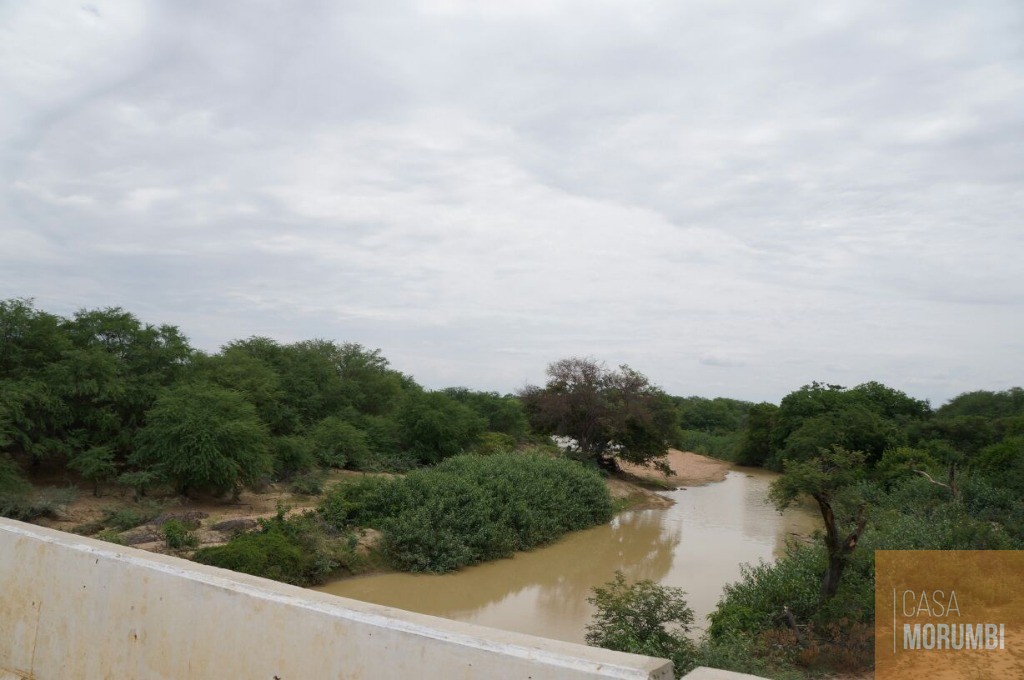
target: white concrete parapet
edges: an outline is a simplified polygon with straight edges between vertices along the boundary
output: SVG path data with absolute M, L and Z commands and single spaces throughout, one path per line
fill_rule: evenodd
M 351 600 L 190 562 L 0 518 L 0 676 L 38 680 L 87 680 L 115 678 L 139 680 L 232 679 L 298 680 L 337 679 L 472 679 L 595 680 L 600 678 L 671 680 L 671 664 L 666 661 L 481 627 Z

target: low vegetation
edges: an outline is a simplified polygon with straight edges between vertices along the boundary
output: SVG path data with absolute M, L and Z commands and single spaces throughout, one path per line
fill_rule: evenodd
M 335 529 L 366 525 L 383 531 L 381 548 L 388 563 L 399 570 L 443 573 L 468 565 L 502 557 L 555 540 L 567 532 L 592 526 L 610 519 L 612 512 L 611 498 L 599 474 L 574 461 L 533 454 L 496 454 L 488 456 L 467 455 L 450 458 L 430 469 L 415 471 L 401 478 L 367 477 L 339 486 L 327 493 L 319 508 L 320 516 Z
M 822 519 L 822 530 L 810 543 L 794 542 L 776 562 L 744 566 L 740 581 L 727 586 L 694 657 L 701 664 L 770 677 L 799 677 L 870 671 L 873 658 L 874 590 L 874 551 L 905 549 L 960 550 L 1020 550 L 1024 543 L 1024 390 L 966 393 L 933 411 L 928 404 L 875 382 L 851 388 L 814 383 L 788 394 L 779 404 L 752 405 L 738 433 L 742 444 L 733 459 L 782 471 L 770 494 L 780 508 L 805 497 L 814 503 Z M 637 598 L 622 606 L 644 612 L 647 606 Z M 638 641 L 630 652 L 643 650 Z
M 359 570 L 363 558 L 356 552 L 357 538 L 353 532 L 339 532 L 322 521 L 316 513 L 311 512 L 288 518 L 282 508 L 274 518 L 261 520 L 257 531 L 239 534 L 225 545 L 202 548 L 194 554 L 193 559 L 202 563 L 302 586 L 320 584 L 329 576 L 343 569 L 353 573 Z
M 677 673 L 685 673 L 693 668 L 696 654 L 695 646 L 688 636 L 694 617 L 693 611 L 686 603 L 685 594 L 681 589 L 659 585 L 649 580 L 643 580 L 627 585 L 622 571 L 617 571 L 614 580 L 604 585 L 593 588 L 593 596 L 587 599 L 596 609 L 593 621 L 587 628 L 586 640 L 588 644 L 615 650 L 670 659 Z
M 778 404 L 670 396 L 627 365 L 612 369 L 593 359 L 573 357 L 551 363 L 546 383 L 509 396 L 457 388 L 426 390 L 376 351 L 356 344 L 317 339 L 285 344 L 261 336 L 232 341 L 213 354 L 198 352 L 175 326 L 145 323 L 121 308 L 82 310 L 66 318 L 39 310 L 29 299 L 0 300 L 0 515 L 26 520 L 62 516 L 82 485 L 97 496 L 132 495 L 134 502 L 93 517 L 82 532 L 121 542 L 158 533 L 166 548 L 186 554 L 194 546 L 196 527 L 157 522 L 153 497 L 238 496 L 243 489 L 290 488 L 317 511 L 262 520 L 257 529 L 195 552 L 199 561 L 298 584 L 318 583 L 333 572 L 363 568 L 355 532 L 361 526 L 380 530 L 382 557 L 396 569 L 445 572 L 550 542 L 563 534 L 608 520 L 614 510 L 598 469 L 615 471 L 620 460 L 656 466 L 669 445 L 783 473 L 772 494 L 779 507 L 809 499 L 822 516 L 821 534 L 809 544 L 795 544 L 775 563 L 751 566 L 727 589 L 701 645 L 685 650 L 629 614 L 630 607 L 665 601 L 678 614 L 676 594 L 615 582 L 596 595 L 602 606 L 623 616 L 621 634 L 593 637 L 602 644 L 662 650 L 671 656 L 763 675 L 865 670 L 870 667 L 874 549 L 1023 549 L 1024 538 L 1024 389 L 964 393 L 938 408 L 874 381 L 850 387 L 815 382 L 789 393 Z M 370 474 L 325 490 L 325 478 L 342 469 Z M 565 451 L 551 444 L 550 434 L 561 438 Z

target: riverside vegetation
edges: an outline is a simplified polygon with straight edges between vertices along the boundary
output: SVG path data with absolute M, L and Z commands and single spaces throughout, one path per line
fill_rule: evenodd
M 771 493 L 778 506 L 809 501 L 822 517 L 822 533 L 812 541 L 793 542 L 781 560 L 745 567 L 741 580 L 727 587 L 703 640 L 692 644 L 684 633 L 692 623 L 682 594 L 654 583 L 614 581 L 594 593 L 598 614 L 589 639 L 597 645 L 672 657 L 680 673 L 697 664 L 783 678 L 869 669 L 872 655 L 873 549 L 1020 549 L 1024 541 L 1024 390 L 968 392 L 937 408 L 874 381 L 850 388 L 817 383 L 799 388 L 775 404 L 667 395 L 628 366 L 611 371 L 595 360 L 571 358 L 550 365 L 547 383 L 508 396 L 456 388 L 430 392 L 392 367 L 379 351 L 320 339 L 287 344 L 257 337 L 230 342 L 215 354 L 200 353 L 174 326 L 146 324 L 120 308 L 80 311 L 68 319 L 38 310 L 29 300 L 0 300 L 0 515 L 30 520 L 59 515 L 84 485 L 93 496 L 134 498 L 77 530 L 119 542 L 148 527 L 161 546 L 200 561 L 303 585 L 384 565 L 400 569 L 442 572 L 531 548 L 609 518 L 614 509 L 600 475 L 615 474 L 620 461 L 657 465 L 668 444 L 783 473 Z M 165 513 L 166 498 L 238 497 L 247 489 L 273 486 L 309 496 L 304 509 L 281 508 L 257 520 L 223 522 L 221 546 L 208 544 L 198 513 Z M 573 444 L 564 452 L 548 443 L 553 434 Z M 378 547 L 367 550 L 365 535 L 379 531 Z

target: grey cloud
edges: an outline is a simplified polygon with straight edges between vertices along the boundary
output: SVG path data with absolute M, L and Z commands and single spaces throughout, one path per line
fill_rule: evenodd
M 644 371 L 671 391 L 774 400 L 811 379 L 880 380 L 938 402 L 961 390 L 1003 385 L 1022 348 L 1000 339 L 1021 336 L 1024 141 L 1024 9 L 1016 2 L 781 3 L 557 2 L 482 4 L 452 1 L 375 4 L 311 2 L 249 6 L 213 3 L 132 3 L 10 10 L 0 82 L 14 93 L 0 138 L 0 293 L 32 296 L 54 312 L 117 303 L 155 320 L 173 322 L 206 349 L 255 333 L 290 339 L 327 336 L 381 347 L 394 363 L 430 386 L 460 384 L 503 391 L 543 379 L 544 364 L 567 354 L 590 354 Z

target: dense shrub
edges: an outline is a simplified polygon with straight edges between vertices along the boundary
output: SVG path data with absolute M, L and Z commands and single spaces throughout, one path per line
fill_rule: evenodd
M 497 454 L 486 457 L 467 455 L 450 458 L 434 468 L 415 471 L 403 478 L 369 477 L 334 488 L 319 506 L 320 515 L 334 527 L 371 526 L 383 530 L 382 547 L 385 557 L 394 567 L 409 571 L 445 572 L 470 564 L 501 557 L 554 540 L 569 531 L 585 528 L 611 518 L 611 499 L 598 473 L 572 461 L 533 455 Z
M 775 562 L 741 566 L 741 580 L 725 587 L 724 594 L 715 611 L 710 614 L 709 636 L 712 640 L 734 636 L 752 636 L 769 629 L 783 625 L 784 611 L 788 608 L 796 617 L 805 620 L 814 614 L 820 601 L 820 582 L 826 564 L 825 551 L 821 546 L 795 545 L 789 547 L 786 554 Z
M 292 479 L 297 474 L 309 471 L 316 465 L 317 459 L 313 442 L 307 437 L 295 435 L 275 437 L 270 440 L 270 448 L 273 464 L 275 479 L 287 481 Z
M 293 478 L 291 485 L 291 492 L 302 495 L 319 495 L 323 493 L 324 475 L 320 470 L 313 470 L 298 475 Z
M 411 452 L 424 464 L 435 464 L 448 457 L 462 453 L 472 446 L 485 429 L 486 421 L 471 409 L 442 392 L 412 392 L 407 394 L 396 416 L 399 439 L 404 450 Z
M 303 586 L 321 583 L 333 572 L 342 567 L 353 569 L 358 562 L 354 549 L 355 543 L 353 536 L 332 534 L 312 513 L 287 519 L 281 510 L 275 518 L 260 521 L 260 530 L 239 535 L 223 546 L 203 548 L 196 552 L 193 559 L 202 563 Z
M 675 445 L 682 450 L 690 451 L 728 461 L 737 462 L 743 437 L 743 432 L 735 432 L 716 434 L 693 430 L 682 430 Z
M 595 619 L 587 626 L 586 643 L 618 651 L 671 659 L 676 675 L 693 670 L 696 649 L 687 635 L 693 622 L 693 611 L 687 604 L 682 589 L 657 584 L 650 580 L 643 580 L 627 585 L 622 571 L 617 571 L 613 581 L 593 588 L 593 596 L 587 600 L 596 607 Z
M 316 456 L 321 465 L 337 468 L 347 467 L 359 470 L 365 469 L 371 454 L 366 434 L 354 425 L 335 415 L 321 420 L 310 433 L 314 443 Z
M 104 508 L 102 522 L 105 527 L 122 531 L 126 531 L 146 523 L 158 515 L 161 511 L 161 507 L 154 503 L 144 503 L 133 506 L 115 507 Z
M 480 455 L 492 455 L 496 453 L 506 453 L 514 451 L 517 443 L 514 437 L 504 433 L 489 431 L 480 435 L 477 442 L 472 448 L 472 453 Z
M 40 491 L 0 493 L 0 516 L 23 521 L 28 521 L 41 517 L 56 517 L 65 511 L 67 507 L 77 498 L 78 492 L 74 487 L 64 489 L 49 489 Z
M 182 550 L 196 547 L 198 544 L 198 539 L 185 523 L 177 519 L 173 519 L 166 522 L 161 529 L 167 548 L 174 550 Z
M 694 665 L 725 670 L 779 680 L 803 680 L 807 677 L 805 673 L 792 667 L 792 652 L 796 643 L 781 648 L 777 645 L 767 643 L 763 636 L 757 639 L 738 635 L 732 635 L 711 639 L 704 639 L 696 651 Z
M 396 516 L 413 505 L 413 499 L 409 492 L 410 488 L 403 480 L 382 476 L 364 476 L 335 486 L 329 491 L 318 506 L 318 512 L 327 523 L 337 529 L 341 529 L 354 526 L 380 528 L 383 521 L 390 517 Z

